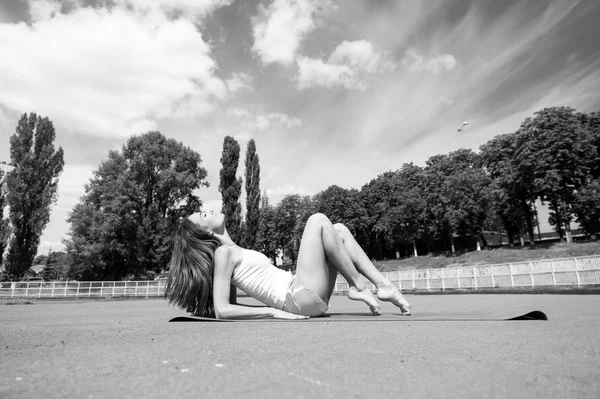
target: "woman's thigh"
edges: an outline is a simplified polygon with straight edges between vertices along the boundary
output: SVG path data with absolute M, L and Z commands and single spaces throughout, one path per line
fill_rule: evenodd
M 301 284 L 306 288 L 311 290 L 320 296 L 324 301 L 328 301 L 330 288 L 330 278 L 331 272 L 328 266 L 322 239 L 322 231 L 323 225 L 330 221 L 323 215 L 319 214 L 315 214 L 308 219 L 302 237 L 297 260 L 296 277 Z

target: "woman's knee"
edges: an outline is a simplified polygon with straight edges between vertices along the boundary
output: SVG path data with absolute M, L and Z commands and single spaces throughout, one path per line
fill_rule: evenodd
M 327 217 L 327 216 L 321 213 L 315 213 L 310 216 L 307 221 L 307 224 L 315 224 L 320 225 L 331 224 L 330 220 Z
M 343 224 L 341 223 L 337 223 L 333 225 L 333 226 L 335 230 L 342 238 L 347 235 L 350 234 L 351 236 L 351 234 L 350 230 Z

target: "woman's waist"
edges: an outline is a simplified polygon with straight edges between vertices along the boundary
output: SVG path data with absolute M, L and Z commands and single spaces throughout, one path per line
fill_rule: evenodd
M 274 270 L 263 273 L 235 273 L 232 277 L 232 284 L 247 294 L 259 300 L 268 305 L 272 305 L 276 304 L 282 306 L 285 301 L 286 292 L 292 278 L 292 274 L 272 266 L 269 266 Z M 273 301 L 275 303 L 267 303 Z

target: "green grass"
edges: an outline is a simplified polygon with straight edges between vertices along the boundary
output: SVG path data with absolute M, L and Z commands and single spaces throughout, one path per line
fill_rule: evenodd
M 542 259 L 554 259 L 595 255 L 600 255 L 600 241 L 586 241 L 588 242 L 562 243 L 543 243 L 532 246 L 516 247 L 512 248 L 506 247 L 487 250 L 463 252 L 454 254 L 445 254 L 427 255 L 396 260 L 376 261 L 375 266 L 381 271 L 393 271 L 402 270 L 425 269 L 493 264 L 512 263 Z

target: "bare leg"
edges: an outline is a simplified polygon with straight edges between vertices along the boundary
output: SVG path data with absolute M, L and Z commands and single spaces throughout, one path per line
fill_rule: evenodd
M 398 307 L 404 315 L 410 315 L 411 311 L 411 307 L 409 303 L 402 295 L 398 289 L 378 271 L 355 239 L 347 227 L 339 223 L 334 225 L 335 230 L 341 238 L 354 265 L 358 271 L 378 287 L 377 296 L 380 300 L 391 302 Z
M 342 240 L 327 217 L 322 214 L 315 214 L 309 218 L 304 230 L 298 256 L 296 276 L 302 285 L 318 294 L 324 301 L 328 301 L 332 293 L 335 276 L 339 271 L 348 282 L 350 286 L 348 293 L 348 297 L 353 300 L 360 300 L 364 302 L 370 307 L 372 314 L 376 315 L 380 314 L 380 308 L 372 292 L 367 288 L 352 261 Z

